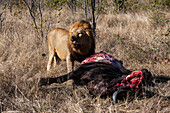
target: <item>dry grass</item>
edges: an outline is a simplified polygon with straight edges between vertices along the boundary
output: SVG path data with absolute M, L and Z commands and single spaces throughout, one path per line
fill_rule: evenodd
M 155 13 L 149 12 L 144 12 L 120 14 L 101 14 L 98 19 L 96 33 L 96 52 L 104 51 L 123 61 L 125 67 L 131 70 L 138 70 L 142 68 L 146 68 L 150 70 L 154 76 L 153 82 L 157 85 L 146 87 L 143 96 L 138 97 L 133 100 L 126 100 L 114 105 L 110 98 L 102 99 L 98 97 L 94 98 L 89 94 L 87 89 L 83 87 L 78 87 L 74 89 L 71 84 L 54 84 L 48 87 L 38 88 L 36 79 L 31 79 L 41 76 L 58 76 L 66 73 L 66 66 L 65 62 L 61 62 L 47 74 L 46 69 L 48 59 L 47 39 L 38 38 L 39 35 L 36 33 L 31 24 L 31 20 L 26 13 L 22 12 L 22 19 L 20 20 L 15 16 L 10 15 L 8 9 L 5 14 L 5 21 L 0 32 L 0 106 L 0 111 L 31 112 L 54 112 L 85 113 L 97 113 L 130 112 L 142 112 L 146 113 L 151 112 L 162 112 L 166 113 L 170 112 L 170 74 L 170 62 L 161 63 L 167 58 L 170 59 L 170 40 L 168 36 L 165 36 L 170 28 L 169 24 L 155 24 L 156 18 Z M 71 20 L 72 16 L 68 16 L 70 12 L 66 9 L 64 9 L 59 17 L 55 18 L 54 11 L 51 16 L 54 18 L 48 19 L 49 11 L 43 11 L 44 18 L 51 22 L 50 28 L 61 27 L 68 29 L 73 22 Z M 162 12 L 165 16 L 164 21 L 170 18 L 169 12 Z M 77 13 L 75 20 L 83 18 L 83 15 Z M 41 53 L 46 53 L 47 56 L 43 57 Z M 45 34 L 47 29 L 44 29 Z

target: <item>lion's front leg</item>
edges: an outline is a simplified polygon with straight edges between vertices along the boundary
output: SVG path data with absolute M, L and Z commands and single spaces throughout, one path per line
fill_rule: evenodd
M 66 59 L 67 67 L 67 71 L 68 73 L 72 71 L 74 67 L 74 61 L 71 61 L 70 55 L 68 55 Z

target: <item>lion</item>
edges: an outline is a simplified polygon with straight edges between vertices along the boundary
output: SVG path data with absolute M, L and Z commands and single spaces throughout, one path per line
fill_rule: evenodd
M 80 62 L 84 60 L 87 57 L 95 53 L 95 39 L 94 39 L 91 26 L 89 22 L 82 20 L 75 22 L 71 27 L 69 31 L 66 30 L 61 28 L 57 28 L 51 31 L 48 35 L 48 41 L 49 55 L 49 59 L 47 67 L 47 71 L 49 71 L 52 63 L 53 62 L 55 68 L 57 56 L 58 57 L 62 60 L 66 60 L 67 68 L 67 72 L 69 72 L 73 70 L 74 68 L 74 61 L 76 61 Z

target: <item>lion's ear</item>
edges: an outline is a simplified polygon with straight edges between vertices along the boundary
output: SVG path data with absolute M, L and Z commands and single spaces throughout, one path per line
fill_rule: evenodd
M 86 33 L 90 38 L 91 34 L 91 31 L 87 30 L 86 29 Z

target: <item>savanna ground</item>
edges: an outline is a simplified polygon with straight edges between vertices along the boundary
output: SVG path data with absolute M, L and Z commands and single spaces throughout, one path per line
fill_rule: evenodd
M 132 100 L 127 100 L 121 101 L 117 104 L 113 104 L 111 98 L 103 99 L 97 97 L 93 98 L 85 87 L 79 87 L 73 88 L 71 83 L 59 84 L 54 84 L 50 86 L 41 87 L 37 87 L 37 77 L 58 76 L 67 73 L 66 64 L 64 61 L 59 62 L 58 65 L 49 72 L 46 71 L 46 67 L 48 60 L 48 51 L 46 38 L 40 38 L 32 25 L 30 16 L 26 14 L 28 11 L 22 11 L 19 15 L 15 16 L 7 9 L 5 12 L 3 25 L 0 31 L 0 112 L 4 111 L 25 112 L 42 112 L 75 113 L 98 113 L 129 112 L 141 112 L 145 113 L 152 112 L 162 112 L 166 113 L 170 112 L 170 62 L 166 59 L 170 59 L 170 40 L 169 36 L 170 24 L 168 23 L 170 18 L 170 12 L 166 9 L 161 10 L 158 12 L 142 10 L 141 11 L 121 13 L 107 12 L 100 14 L 97 20 L 96 37 L 96 52 L 104 51 L 118 59 L 123 61 L 125 68 L 132 70 L 139 70 L 142 68 L 146 68 L 152 72 L 153 76 L 153 84 L 146 87 L 141 96 L 137 97 Z M 56 11 L 44 10 L 43 13 L 43 17 L 50 23 L 50 29 L 57 27 L 60 27 L 68 29 L 73 24 L 72 20 L 76 21 L 84 18 L 82 10 L 76 12 L 74 16 L 71 15 L 71 11 L 67 8 L 63 8 L 59 16 Z M 47 56 L 41 56 L 44 52 Z M 48 30 L 43 32 L 47 34 Z M 50 13 L 52 18 L 49 18 Z M 18 19 L 20 15 L 22 18 Z M 75 64 L 79 66 L 79 63 Z M 58 17 L 55 16 L 57 13 Z

